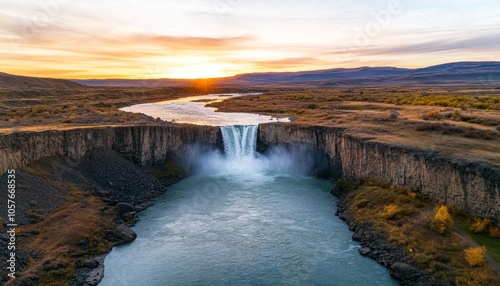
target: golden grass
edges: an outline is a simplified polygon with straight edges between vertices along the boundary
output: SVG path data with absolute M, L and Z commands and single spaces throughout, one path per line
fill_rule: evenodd
M 470 266 L 466 259 L 465 251 L 469 246 L 457 233 L 449 232 L 443 235 L 437 233 L 430 228 L 431 219 L 435 214 L 429 201 L 424 197 L 419 196 L 407 189 L 399 189 L 376 182 L 367 182 L 359 188 L 359 183 L 340 182 L 340 187 L 349 190 L 346 199 L 350 213 L 356 223 L 361 224 L 368 222 L 373 223 L 374 229 L 387 234 L 388 241 L 397 245 L 408 252 L 427 272 L 458 285 L 500 285 L 500 276 L 488 264 Z M 393 216 L 380 216 L 390 205 L 397 207 L 397 219 Z
M 486 162 L 500 167 L 500 155 L 498 148 L 500 141 L 500 133 L 496 130 L 500 124 L 500 110 L 483 110 L 471 108 L 464 110 L 457 108 L 435 106 L 399 105 L 385 102 L 387 98 L 404 95 L 409 96 L 413 93 L 425 93 L 422 89 L 403 90 L 386 88 L 370 89 L 357 90 L 351 89 L 329 88 L 331 89 L 271 90 L 259 95 L 234 98 L 209 105 L 225 112 L 247 112 L 277 116 L 289 116 L 294 119 L 293 124 L 299 125 L 332 126 L 347 128 L 350 134 L 393 145 L 399 145 L 439 151 L 452 157 L 460 157 L 469 160 Z M 434 96 L 445 96 L 451 99 L 457 96 L 462 96 L 463 91 L 459 89 L 450 91 L 440 88 L 436 88 L 424 91 Z M 500 89 L 474 91 L 492 100 L 500 99 Z M 433 120 L 425 120 L 423 115 L 432 114 Z M 391 110 L 397 111 L 400 115 L 395 117 L 391 115 Z M 426 127 L 421 124 L 433 124 Z
M 13 130 L 24 130 L 28 127 L 34 127 L 39 130 L 48 129 L 56 129 L 74 126 L 85 126 L 149 124 L 154 123 L 154 119 L 144 115 L 124 112 L 118 110 L 119 108 L 140 103 L 163 101 L 188 96 L 218 92 L 228 92 L 228 90 L 211 86 L 195 85 L 187 87 L 169 87 L 157 88 L 135 87 L 84 87 L 73 89 L 39 88 L 10 88 L 0 87 L 0 120 L 2 127 L 1 132 L 9 132 Z
M 226 112 L 247 112 L 280 116 L 292 117 L 296 125 L 336 126 L 347 128 L 351 134 L 389 144 L 436 150 L 453 157 L 459 157 L 474 161 L 481 161 L 500 166 L 500 155 L 498 148 L 500 137 L 500 113 L 495 107 L 491 110 L 479 109 L 472 106 L 464 108 L 435 105 L 406 105 L 402 100 L 395 103 L 387 103 L 393 98 L 407 98 L 444 99 L 458 103 L 467 100 L 497 103 L 500 97 L 500 90 L 496 89 L 469 90 L 458 88 L 429 87 L 423 88 L 388 88 L 318 88 L 268 89 L 261 95 L 234 98 L 210 105 Z M 159 124 L 152 118 L 144 115 L 121 112 L 118 108 L 133 104 L 160 101 L 199 94 L 223 92 L 236 92 L 255 91 L 256 87 L 219 88 L 205 83 L 201 83 L 190 87 L 145 88 L 139 87 L 86 87 L 74 90 L 62 89 L 14 89 L 0 88 L 0 133 L 27 131 L 58 130 L 104 126 L 151 125 Z M 423 116 L 430 112 L 439 114 L 431 120 L 425 120 Z M 397 116 L 391 115 L 391 110 L 395 110 L 401 115 Z
M 19 233 L 37 233 L 34 237 L 22 242 L 21 246 L 27 249 L 34 250 L 42 255 L 40 259 L 31 261 L 28 267 L 23 271 L 22 276 L 28 276 L 35 273 L 38 277 L 38 285 L 67 285 L 68 281 L 73 277 L 75 269 L 75 262 L 79 259 L 84 259 L 90 256 L 102 253 L 109 249 L 111 245 L 104 245 L 102 237 L 102 229 L 110 229 L 112 225 L 112 216 L 100 214 L 100 211 L 104 209 L 105 205 L 98 197 L 90 196 L 84 196 L 82 192 L 73 192 L 68 203 L 53 211 L 41 221 L 21 228 Z M 86 239 L 89 241 L 88 248 L 83 248 L 77 244 Z

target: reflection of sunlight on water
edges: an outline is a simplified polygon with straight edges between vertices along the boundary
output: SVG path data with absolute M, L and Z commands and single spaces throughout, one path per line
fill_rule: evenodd
M 289 118 L 275 118 L 268 116 L 246 113 L 234 113 L 216 112 L 216 108 L 206 107 L 208 103 L 219 102 L 230 98 L 248 95 L 254 95 L 257 93 L 252 93 L 242 94 L 236 93 L 234 94 L 215 94 L 189 97 L 154 103 L 140 104 L 122 108 L 120 110 L 128 112 L 141 113 L 167 121 L 181 123 L 187 123 L 199 125 L 210 125 L 215 126 L 256 124 L 280 121 L 281 122 L 288 122 Z

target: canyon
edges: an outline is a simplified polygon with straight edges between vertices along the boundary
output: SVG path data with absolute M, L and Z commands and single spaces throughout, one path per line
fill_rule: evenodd
M 282 144 L 304 144 L 313 147 L 328 157 L 329 169 L 326 175 L 331 178 L 364 178 L 385 181 L 398 186 L 404 186 L 426 195 L 437 201 L 463 210 L 478 216 L 500 219 L 500 167 L 483 162 L 468 161 L 464 159 L 449 157 L 434 151 L 388 144 L 352 135 L 345 128 L 327 127 L 301 126 L 285 123 L 259 124 L 257 150 L 264 150 L 273 145 Z M 110 148 L 140 166 L 146 166 L 163 164 L 167 157 L 182 157 L 186 147 L 194 144 L 205 144 L 222 150 L 222 137 L 219 127 L 172 124 L 159 124 L 154 126 L 99 127 L 35 132 L 16 132 L 0 136 L 0 173 L 23 166 L 40 159 L 52 156 L 66 156 L 72 158 L 81 158 L 92 151 L 101 148 Z

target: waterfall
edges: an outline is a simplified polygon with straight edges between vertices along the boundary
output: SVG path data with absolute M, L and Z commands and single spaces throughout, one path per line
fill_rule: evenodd
M 224 144 L 224 149 L 227 159 L 235 159 L 245 157 L 255 157 L 258 126 L 254 125 L 234 125 L 232 126 L 220 126 Z
M 295 174 L 309 174 L 313 169 L 316 163 L 315 154 L 313 150 L 306 146 L 279 144 L 270 148 L 263 154 L 256 151 L 258 125 L 234 125 L 232 126 L 221 126 L 220 129 L 223 137 L 224 153 L 217 149 L 210 149 L 201 145 L 192 145 L 187 148 L 184 158 L 184 163 L 185 169 L 194 174 L 253 174 L 261 172 L 275 172 Z

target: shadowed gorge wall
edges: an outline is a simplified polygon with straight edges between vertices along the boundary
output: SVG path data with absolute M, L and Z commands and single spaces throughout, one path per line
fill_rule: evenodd
M 463 209 L 475 215 L 500 219 L 500 171 L 498 167 L 492 166 L 477 162 L 470 162 L 454 158 L 450 158 L 433 151 L 429 151 L 408 147 L 395 146 L 353 137 L 340 128 L 314 127 L 302 127 L 285 124 L 265 124 L 260 126 L 259 133 L 259 144 L 270 145 L 281 142 L 314 144 L 328 154 L 333 163 L 341 166 L 334 177 L 340 176 L 366 178 L 387 181 L 400 186 L 406 186 L 427 195 L 440 202 Z
M 386 181 L 402 186 L 406 186 L 425 194 L 441 202 L 464 209 L 476 215 L 500 219 L 500 171 L 497 167 L 475 162 L 469 162 L 447 157 L 434 152 L 407 147 L 393 146 L 354 137 L 348 134 L 342 128 L 306 127 L 278 123 L 259 125 L 258 148 L 262 150 L 279 143 L 296 143 L 312 145 L 328 155 L 332 166 L 332 177 L 337 178 L 342 176 L 368 178 Z M 91 128 L 60 131 L 28 132 L 8 134 L 0 136 L 0 174 L 11 168 L 16 168 L 42 158 L 57 155 L 80 158 L 90 151 L 100 147 L 108 147 L 120 153 L 126 158 L 143 166 L 163 162 L 169 153 L 180 155 L 185 146 L 195 143 L 202 143 L 221 148 L 222 139 L 219 127 L 184 125 L 172 125 L 168 126 L 138 126 L 107 128 Z
M 8 169 L 16 168 L 45 157 L 57 155 L 79 158 L 84 156 L 88 152 L 101 147 L 108 147 L 120 153 L 126 158 L 140 165 L 148 165 L 156 163 L 163 163 L 168 153 L 179 153 L 182 148 L 189 144 L 199 142 L 217 146 L 223 145 L 219 127 L 180 125 L 170 126 L 141 126 L 75 129 L 60 131 L 26 132 L 9 134 L 0 136 L 0 175 Z

